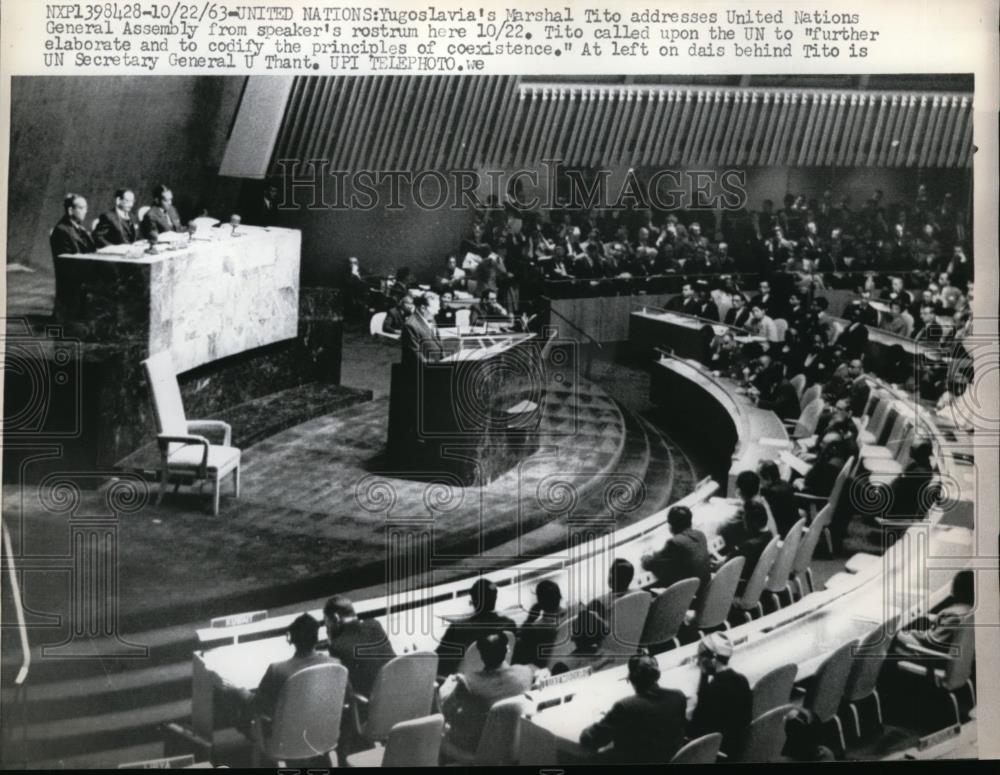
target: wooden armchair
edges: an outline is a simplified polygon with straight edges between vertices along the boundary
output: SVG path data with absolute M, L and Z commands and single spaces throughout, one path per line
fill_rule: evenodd
M 231 446 L 231 427 L 223 421 L 186 419 L 180 392 L 170 353 L 165 351 L 142 361 L 150 391 L 153 411 L 156 419 L 161 466 L 161 478 L 157 504 L 161 502 L 172 474 L 204 481 L 213 480 L 213 515 L 218 516 L 221 480 L 232 473 L 235 497 L 240 497 L 240 450 Z M 212 444 L 207 437 L 207 433 L 221 433 L 221 444 Z

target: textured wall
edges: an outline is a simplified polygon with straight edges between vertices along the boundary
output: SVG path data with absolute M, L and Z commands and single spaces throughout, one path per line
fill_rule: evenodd
M 61 216 L 61 200 L 69 190 L 86 196 L 89 204 L 88 221 L 113 205 L 113 192 L 120 187 L 135 188 L 138 206 L 150 203 L 152 187 L 164 181 L 174 189 L 175 205 L 185 219 L 197 215 L 202 207 L 216 214 L 229 212 L 238 183 L 219 179 L 216 175 L 245 78 L 239 77 L 170 77 L 21 77 L 12 79 L 11 138 L 7 260 L 53 271 L 47 233 Z

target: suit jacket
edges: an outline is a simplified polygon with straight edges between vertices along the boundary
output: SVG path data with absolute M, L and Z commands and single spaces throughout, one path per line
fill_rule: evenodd
M 662 764 L 668 762 L 681 746 L 684 736 L 687 699 L 682 692 L 657 686 L 618 701 L 602 719 L 588 727 L 581 734 L 580 742 L 583 746 L 594 750 L 610 743 L 615 744 L 611 756 L 616 762 L 638 764 Z
M 699 684 L 696 708 L 688 726 L 688 737 L 693 738 L 716 732 L 724 735 L 721 750 L 731 756 L 742 748 L 752 712 L 752 695 L 749 683 L 745 676 L 729 668 L 719 672 L 710 680 L 703 674 Z
M 933 469 L 929 466 L 921 462 L 911 460 L 900 475 L 892 483 L 890 505 L 886 516 L 891 518 L 908 519 L 925 519 L 930 501 L 928 487 L 935 476 Z
M 382 329 L 384 333 L 397 334 L 401 334 L 406 322 L 410 316 L 405 313 L 400 307 L 396 306 L 389 310 L 384 320 Z
M 53 258 L 63 254 L 76 254 L 91 253 L 95 251 L 96 247 L 93 237 L 86 228 L 73 222 L 69 216 L 65 215 L 54 227 L 50 237 L 50 247 L 52 251 Z
M 744 306 L 738 310 L 731 308 L 727 311 L 724 321 L 726 325 L 734 326 L 742 328 L 746 328 L 750 317 L 750 310 L 748 306 Z
M 741 541 L 734 556 L 744 556 L 745 562 L 741 574 L 741 580 L 748 580 L 752 575 L 763 552 L 774 536 L 769 530 L 764 530 L 758 533 L 750 535 Z
M 173 231 L 180 231 L 184 226 L 176 209 L 171 206 L 165 210 L 159 206 L 153 205 L 145 214 L 141 223 L 141 233 L 144 239 L 154 238 L 161 233 Z
M 711 576 L 710 559 L 706 537 L 702 531 L 693 528 L 689 528 L 670 537 L 661 551 L 654 554 L 646 567 L 656 576 L 659 586 L 667 587 L 686 578 L 698 578 L 701 583 L 699 593 L 705 589 Z
M 130 212 L 124 220 L 115 208 L 100 215 L 94 234 L 94 237 L 97 247 L 103 247 L 109 245 L 131 244 L 135 242 L 139 233 L 139 223 L 134 213 Z
M 790 529 L 799 519 L 798 508 L 795 499 L 795 491 L 789 483 L 780 480 L 772 484 L 762 485 L 760 494 L 767 502 L 781 537 L 785 537 Z
M 369 698 L 377 676 L 383 665 L 396 655 L 381 624 L 372 618 L 347 623 L 337 635 L 329 641 L 328 647 L 330 655 L 340 661 L 349 670 L 349 678 L 352 690 Z
M 720 321 L 720 315 L 718 307 L 713 300 L 708 300 L 706 303 L 700 306 L 699 316 L 706 319 L 716 321 L 716 322 Z
M 322 664 L 333 663 L 329 656 L 319 653 L 313 653 L 306 656 L 294 656 L 287 660 L 270 664 L 252 698 L 253 710 L 257 713 L 268 716 L 272 716 L 276 708 L 278 697 L 282 688 L 292 675 L 305 668 Z
M 456 672 L 467 648 L 478 640 L 481 636 L 504 631 L 517 632 L 517 627 L 514 621 L 493 611 L 477 613 L 462 621 L 450 624 L 436 650 L 439 657 L 438 670 L 439 675 L 446 676 Z
M 415 372 L 418 363 L 440 361 L 446 354 L 436 328 L 427 323 L 418 311 L 408 318 L 403 325 L 401 338 L 402 348 L 402 363 L 405 369 L 411 369 Z
M 857 357 L 863 354 L 869 338 L 867 328 L 863 323 L 858 325 L 848 326 L 838 337 L 835 343 L 837 345 L 843 347 L 848 357 Z
M 450 726 L 448 738 L 451 743 L 466 751 L 474 752 L 478 745 L 490 709 L 496 702 L 525 693 L 532 686 L 534 669 L 526 665 L 505 665 L 493 670 L 482 670 L 464 675 L 457 675 L 457 687 L 442 703 L 442 711 Z

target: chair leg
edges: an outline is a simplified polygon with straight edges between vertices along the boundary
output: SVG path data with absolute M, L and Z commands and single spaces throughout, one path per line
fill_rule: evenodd
M 824 542 L 829 553 L 832 558 L 834 555 L 834 548 L 832 536 L 832 533 L 829 527 L 823 527 L 823 536 Z
M 961 726 L 960 708 L 955 692 L 951 691 L 947 693 L 951 701 L 955 715 L 955 720 L 956 726 Z
M 764 616 L 764 610 L 762 602 L 758 601 L 756 608 L 759 619 Z
M 876 689 L 873 693 L 875 701 L 877 718 L 880 729 L 883 725 L 883 718 L 880 698 L 879 694 Z
M 240 469 L 238 465 L 233 471 L 234 491 L 234 497 L 238 499 L 240 496 Z
M 834 715 L 833 718 L 836 724 L 838 732 L 840 746 L 842 752 L 846 752 L 846 742 L 843 729 L 843 725 L 838 715 Z
M 160 485 L 156 502 L 157 506 L 161 504 L 167 487 L 169 483 L 169 477 L 167 469 L 165 465 L 161 473 Z
M 856 735 L 859 740 L 861 737 L 860 715 L 856 703 L 852 702 L 849 705 L 853 717 Z
M 976 703 L 976 697 L 975 688 L 973 683 L 970 678 L 966 683 L 969 689 L 971 696 L 972 706 L 975 707 Z
M 813 576 L 812 572 L 811 567 L 806 569 L 806 579 L 808 583 L 809 593 L 814 593 L 815 591 Z
M 213 490 L 213 516 L 218 516 L 219 512 L 221 482 L 217 475 L 215 476 Z

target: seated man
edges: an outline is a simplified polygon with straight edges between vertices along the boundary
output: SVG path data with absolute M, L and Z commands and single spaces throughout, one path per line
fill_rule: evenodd
M 76 194 L 68 194 L 63 201 L 64 214 L 52 230 L 50 237 L 50 246 L 53 259 L 63 254 L 71 254 L 92 253 L 96 248 L 94 239 L 84 222 L 87 214 L 87 202 L 85 198 Z
M 517 628 L 514 622 L 508 617 L 495 613 L 498 592 L 495 584 L 487 579 L 480 578 L 470 587 L 469 594 L 474 613 L 466 619 L 451 623 L 436 650 L 439 657 L 438 672 L 440 676 L 448 676 L 456 671 L 468 647 L 485 635 L 505 631 L 516 632 Z
M 472 307 L 470 311 L 470 321 L 473 326 L 487 321 L 505 323 L 510 323 L 511 317 L 506 309 L 498 303 L 498 292 L 494 289 L 487 289 L 482 292 L 480 302 Z
M 581 733 L 580 742 L 583 747 L 595 751 L 608 744 L 614 743 L 609 758 L 618 763 L 641 764 L 666 764 L 680 748 L 684 738 L 685 716 L 687 700 L 683 692 L 659 686 L 660 671 L 656 660 L 649 656 L 632 656 L 628 664 L 628 680 L 635 694 L 616 702 L 602 719 L 588 727 Z
M 171 190 L 164 185 L 158 185 L 153 192 L 153 205 L 147 210 L 140 225 L 141 232 L 143 239 L 155 241 L 161 233 L 184 231 L 184 226 L 177 211 L 173 205 L 173 195 Z
M 115 207 L 107 212 L 101 214 L 94 232 L 94 239 L 98 248 L 113 245 L 131 244 L 136 241 L 139 231 L 139 222 L 133 211 L 135 199 L 134 193 L 127 189 L 119 189 L 115 194 Z
M 768 526 L 768 516 L 764 507 L 760 502 L 754 501 L 745 505 L 742 518 L 742 532 L 730 531 L 726 538 L 726 543 L 721 553 L 726 560 L 741 556 L 746 560 L 741 573 L 741 581 L 746 582 L 751 577 L 763 551 L 774 536 Z
M 673 507 L 668 511 L 667 520 L 671 536 L 661 551 L 642 557 L 642 567 L 656 576 L 656 586 L 668 587 L 677 582 L 689 578 L 697 578 L 700 582 L 699 592 L 706 588 L 711 576 L 710 559 L 706 537 L 703 532 L 692 527 L 692 513 L 688 507 L 679 505 Z
M 909 628 L 902 630 L 898 633 L 892 650 L 894 654 L 907 659 L 938 661 L 934 654 L 939 654 L 942 667 L 952 655 L 951 651 L 958 631 L 963 626 L 971 626 L 969 618 L 974 610 L 975 600 L 975 578 L 973 570 L 965 569 L 957 573 L 953 579 L 951 593 L 938 610 L 910 624 Z
M 408 293 L 399 299 L 399 302 L 389 310 L 384 320 L 382 329 L 384 333 L 397 335 L 401 334 L 406 322 L 415 311 L 414 298 Z
M 302 614 L 292 622 L 287 632 L 288 639 L 295 649 L 294 655 L 290 659 L 270 664 L 257 689 L 253 690 L 238 690 L 239 697 L 243 702 L 243 718 L 237 725 L 245 731 L 249 728 L 249 723 L 254 715 L 273 716 L 281 689 L 291 676 L 305 668 L 317 665 L 335 663 L 331 658 L 314 650 L 318 642 L 319 623 L 308 614 Z
M 609 592 L 589 602 L 587 608 L 606 620 L 609 616 L 611 608 L 615 600 L 628 592 L 635 573 L 634 567 L 629 561 L 622 558 L 617 558 L 612 562 L 608 578 Z
M 799 519 L 799 513 L 795 498 L 795 491 L 792 486 L 781 478 L 778 465 L 773 460 L 764 460 L 759 463 L 758 471 L 761 482 L 760 494 L 767 503 L 774 518 L 779 533 L 782 538 L 786 536 L 789 530 Z
M 370 696 L 377 676 L 383 665 L 396 656 L 393 648 L 381 624 L 375 619 L 362 620 L 357 617 L 352 602 L 347 597 L 339 595 L 329 599 L 323 609 L 330 656 L 336 658 L 348 669 L 350 685 L 353 691 L 366 697 Z
M 764 338 L 767 341 L 773 343 L 779 343 L 781 340 L 777 327 L 772 318 L 767 315 L 764 308 L 760 303 L 751 304 L 751 316 L 748 322 L 747 327 L 752 335 Z
M 570 637 L 575 647 L 571 654 L 552 658 L 551 675 L 557 675 L 589 666 L 595 672 L 615 664 L 615 656 L 610 654 L 606 646 L 606 640 L 611 631 L 609 624 L 604 618 L 590 610 L 584 610 L 577 615 L 570 629 Z
M 443 273 L 438 279 L 439 292 L 462 290 L 466 290 L 466 275 L 465 270 L 459 267 L 456 256 L 452 255 L 448 257 L 446 267 Z
M 702 637 L 698 650 L 697 658 L 701 676 L 698 689 L 696 706 L 687 728 L 687 734 L 690 739 L 717 732 L 723 735 L 721 751 L 731 757 L 742 749 L 752 713 L 752 693 L 747 677 L 728 667 L 734 649 L 728 635 L 722 632 L 716 632 Z
M 543 654 L 543 647 L 553 645 L 558 628 L 565 618 L 567 611 L 561 606 L 562 594 L 560 588 L 554 581 L 546 579 L 539 582 L 535 590 L 537 601 L 530 609 L 526 618 L 517 631 L 517 639 L 512 660 L 516 664 L 533 664 L 539 667 L 546 667 L 550 658 Z
M 498 701 L 519 695 L 530 689 L 533 679 L 534 669 L 527 665 L 510 665 L 505 662 L 507 639 L 500 633 L 491 633 L 480 636 L 475 642 L 484 664 L 483 669 L 473 673 L 452 675 L 441 687 L 440 691 L 442 712 L 449 726 L 446 738 L 447 742 L 465 752 L 472 753 L 476 751 L 490 709 Z
M 919 520 L 926 519 L 928 510 L 933 500 L 932 483 L 936 476 L 932 461 L 933 447 L 930 440 L 921 438 L 914 441 L 909 452 L 910 459 L 903 471 L 891 484 L 891 493 L 885 516 L 891 519 L 908 519 Z

